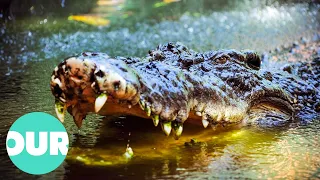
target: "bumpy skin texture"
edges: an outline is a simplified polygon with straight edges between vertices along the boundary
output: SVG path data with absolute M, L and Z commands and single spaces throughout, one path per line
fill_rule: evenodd
M 180 44 L 169 43 L 154 50 L 149 51 L 149 55 L 145 58 L 128 58 L 118 57 L 114 59 L 103 53 L 83 53 L 79 56 L 68 58 L 58 65 L 53 74 L 51 81 L 51 89 L 58 102 L 62 103 L 74 117 L 76 123 L 80 128 L 82 120 L 90 112 L 94 112 L 95 100 L 101 93 L 108 95 L 109 101 L 97 113 L 105 116 L 113 113 L 108 111 L 114 104 L 113 112 L 120 114 L 129 114 L 144 117 L 143 113 L 155 119 L 160 119 L 160 123 L 168 125 L 176 132 L 188 118 L 202 121 L 204 126 L 209 125 L 241 123 L 252 124 L 263 126 L 274 126 L 283 125 L 293 120 L 310 120 L 319 115 L 320 88 L 320 57 L 315 57 L 311 63 L 296 63 L 270 71 L 261 68 L 261 61 L 259 56 L 253 52 L 240 52 L 232 50 L 211 51 L 203 53 L 197 53 Z M 128 108 L 135 106 L 138 102 L 143 111 L 132 110 Z

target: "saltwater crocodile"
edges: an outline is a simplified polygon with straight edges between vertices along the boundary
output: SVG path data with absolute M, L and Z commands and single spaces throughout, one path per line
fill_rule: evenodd
M 309 121 L 320 113 L 320 56 L 314 56 L 311 62 L 300 62 L 271 69 L 261 68 L 261 59 L 256 53 L 249 51 L 222 50 L 198 53 L 185 47 L 184 45 L 170 43 L 166 45 L 160 45 L 154 50 L 149 51 L 148 57 L 142 58 L 129 58 L 119 57 L 113 58 L 104 53 L 86 52 L 66 59 L 57 66 L 53 72 L 51 79 L 51 90 L 56 99 L 56 112 L 59 119 L 63 122 L 66 109 L 72 115 L 75 123 L 80 128 L 83 120 L 89 112 L 94 112 L 104 116 L 113 114 L 138 116 L 152 119 L 155 126 L 160 123 L 163 130 L 167 136 L 173 131 L 174 137 L 177 138 L 182 134 L 183 124 L 187 119 L 202 123 L 205 128 L 209 125 L 213 126 L 239 123 L 248 125 L 271 126 L 281 126 L 293 121 Z

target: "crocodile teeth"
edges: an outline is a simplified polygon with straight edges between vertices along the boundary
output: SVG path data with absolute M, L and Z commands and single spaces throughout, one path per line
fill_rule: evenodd
M 66 107 L 65 103 L 62 102 L 58 100 L 56 100 L 55 105 L 55 111 L 59 120 L 63 123 L 64 121 Z
M 91 87 L 93 90 L 96 83 L 94 81 L 91 85 Z
M 171 121 L 167 122 L 165 122 L 161 123 L 162 130 L 163 130 L 167 137 L 168 136 L 169 136 L 171 132 L 172 128 L 171 125 Z
M 196 115 L 201 117 L 202 115 L 202 113 L 198 111 L 195 113 Z
M 143 101 L 139 101 L 140 108 L 143 110 L 145 110 L 145 102 Z
M 107 94 L 103 93 L 101 94 L 96 98 L 95 103 L 95 111 L 96 113 L 100 111 L 103 106 L 106 102 L 108 98 Z
M 159 123 L 159 115 L 154 115 L 152 118 L 153 122 L 155 127 L 157 127 Z
M 209 124 L 209 121 L 206 119 L 202 119 L 202 123 L 204 128 L 207 128 Z
M 147 107 L 146 105 L 145 110 L 148 117 L 151 115 L 151 109 L 148 105 Z
M 173 125 L 174 135 L 175 139 L 178 140 L 182 133 L 183 129 L 183 127 L 181 123 L 176 123 Z

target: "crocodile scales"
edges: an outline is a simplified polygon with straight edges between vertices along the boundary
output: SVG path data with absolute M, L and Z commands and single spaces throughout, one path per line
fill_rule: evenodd
M 266 127 L 281 126 L 293 121 L 307 122 L 318 116 L 320 111 L 320 57 L 316 55 L 308 62 L 299 62 L 269 70 L 261 66 L 261 57 L 252 51 L 221 50 L 199 53 L 192 50 L 179 43 L 170 43 L 158 46 L 155 50 L 150 50 L 146 58 L 129 58 L 119 57 L 113 58 L 104 53 L 85 52 L 77 56 L 67 58 L 58 65 L 53 72 L 50 83 L 52 92 L 56 100 L 56 112 L 59 119 L 63 122 L 66 109 L 72 115 L 75 123 L 80 128 L 83 120 L 88 113 L 92 112 L 102 115 L 130 115 L 152 119 L 155 126 L 160 123 L 162 128 L 166 135 L 172 133 L 176 139 L 181 135 L 183 128 L 183 123 L 187 120 L 202 122 L 203 127 L 242 123 L 249 125 L 256 125 Z

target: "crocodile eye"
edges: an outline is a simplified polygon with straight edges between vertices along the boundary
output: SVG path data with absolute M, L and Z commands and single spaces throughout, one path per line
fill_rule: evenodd
M 261 60 L 259 56 L 260 55 L 258 55 L 255 53 L 251 52 L 247 52 L 246 55 L 246 61 L 249 67 L 256 70 L 259 70 L 261 65 Z
M 215 62 L 219 63 L 220 64 L 225 64 L 227 62 L 227 58 L 223 56 L 218 58 L 217 58 Z
M 224 52 L 218 52 L 218 53 L 214 58 L 213 56 L 214 63 L 219 64 L 225 64 L 229 59 L 230 61 L 230 56 Z

